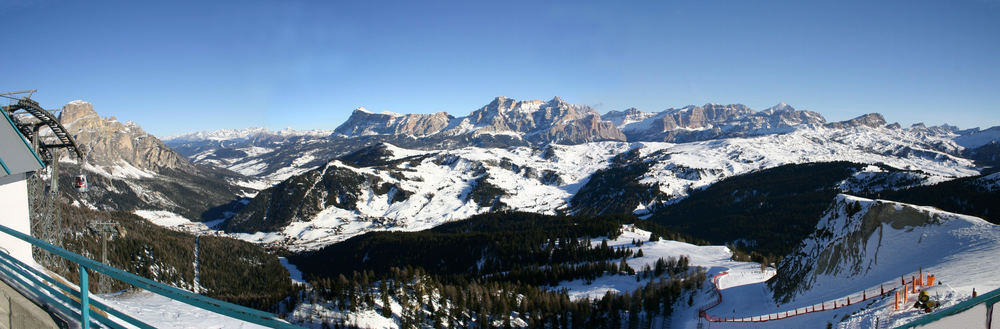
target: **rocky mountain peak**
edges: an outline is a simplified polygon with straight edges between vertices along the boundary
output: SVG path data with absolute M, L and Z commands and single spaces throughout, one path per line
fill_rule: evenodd
M 497 96 L 488 104 L 481 109 L 481 111 L 489 112 L 493 113 L 504 112 L 509 110 L 513 108 L 517 102 L 513 99 L 508 98 L 503 96 Z
M 883 127 L 887 124 L 883 116 L 878 113 L 870 113 L 848 120 L 839 122 L 835 122 L 827 124 L 828 127 L 836 128 L 853 127 L 869 127 L 874 128 Z
M 771 114 L 776 113 L 787 112 L 791 112 L 795 111 L 795 108 L 789 105 L 784 102 L 780 102 L 780 103 L 764 110 L 763 113 Z
M 334 133 L 346 136 L 389 135 L 402 135 L 423 136 L 438 133 L 448 126 L 451 116 L 444 112 L 440 112 L 432 114 L 401 114 L 385 111 L 381 113 L 374 113 L 360 106 L 353 111 L 349 119 L 335 129 Z
M 92 116 L 96 118 L 99 118 L 91 103 L 80 100 L 75 100 L 66 104 L 61 111 L 59 118 L 61 123 L 65 125 L 78 121 L 79 119 Z
M 131 166 L 142 170 L 159 171 L 164 168 L 175 169 L 193 167 L 189 161 L 175 152 L 154 136 L 147 133 L 135 122 L 123 123 L 113 117 L 101 118 L 90 103 L 83 101 L 72 101 L 64 106 L 60 115 L 61 122 L 74 137 L 77 143 L 81 145 L 90 164 L 110 168 L 114 167 Z

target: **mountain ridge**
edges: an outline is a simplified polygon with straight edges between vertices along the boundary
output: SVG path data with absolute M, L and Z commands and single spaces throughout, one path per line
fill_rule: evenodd
M 508 135 L 535 144 L 559 143 L 574 144 L 597 141 L 655 141 L 680 142 L 732 137 L 742 137 L 773 133 L 783 133 L 800 126 L 833 125 L 838 127 L 861 124 L 872 126 L 886 124 L 876 119 L 859 122 L 861 118 L 882 118 L 881 114 L 871 113 L 840 122 L 829 122 L 818 112 L 798 110 L 783 102 L 758 112 L 742 104 L 723 104 L 710 103 L 700 106 L 690 105 L 679 108 L 670 108 L 657 112 L 645 112 L 633 107 L 620 111 L 614 109 L 602 115 L 589 106 L 571 104 L 557 96 L 550 100 L 518 100 L 499 95 L 489 103 L 463 116 L 455 116 L 446 112 L 418 114 L 403 114 L 386 111 L 377 113 L 358 106 L 343 123 L 334 129 L 293 130 L 289 129 L 274 131 L 262 128 L 230 129 L 193 132 L 167 136 L 162 139 L 169 144 L 206 140 L 245 139 L 255 135 L 298 136 L 322 137 L 332 134 L 348 137 L 397 135 L 424 138 L 434 136 L 445 138 L 467 135 L 472 138 L 484 135 Z

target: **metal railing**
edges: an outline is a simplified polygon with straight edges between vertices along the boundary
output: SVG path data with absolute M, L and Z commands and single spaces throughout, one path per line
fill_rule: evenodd
M 274 328 L 302 328 L 281 320 L 273 314 L 203 296 L 170 286 L 106 265 L 7 227 L 0 225 L 0 232 L 8 234 L 77 264 L 80 274 L 80 289 L 76 289 L 48 276 L 5 253 L 0 252 L 0 272 L 17 281 L 23 286 L 38 290 L 40 297 L 66 312 L 73 314 L 79 314 L 82 328 L 89 329 L 92 321 L 103 326 L 117 329 L 126 327 L 102 314 L 107 314 L 138 328 L 155 328 L 89 297 L 88 270 L 103 274 L 136 287 L 203 309 L 247 322 Z M 91 308 L 100 311 L 92 313 Z
M 980 304 L 985 304 L 988 310 L 992 310 L 995 304 L 1000 302 L 1000 289 L 996 289 L 968 300 L 967 300 L 945 309 L 937 311 L 931 314 L 925 315 L 916 320 L 895 328 L 898 329 L 904 329 L 915 328 L 921 326 L 925 326 L 948 317 L 962 313 Z M 988 311 L 983 322 L 985 324 L 989 323 L 992 312 Z M 996 328 L 997 323 L 993 323 L 993 327 Z

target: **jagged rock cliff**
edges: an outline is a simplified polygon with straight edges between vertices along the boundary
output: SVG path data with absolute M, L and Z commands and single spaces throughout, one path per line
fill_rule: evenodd
M 456 118 L 443 112 L 432 114 L 412 114 L 404 115 L 387 112 L 373 113 L 362 108 L 355 110 L 347 121 L 336 129 L 336 133 L 350 137 L 377 135 L 405 135 L 417 137 L 427 137 L 436 135 L 454 138 L 464 136 L 474 138 L 485 135 L 507 135 L 541 144 L 553 142 L 567 144 L 575 144 L 594 141 L 625 141 L 625 136 L 610 122 L 604 121 L 596 111 L 589 107 L 569 104 L 557 97 L 547 102 L 539 100 L 518 101 L 504 97 L 497 97 L 490 103 L 464 117 Z
M 101 118 L 89 102 L 77 100 L 66 104 L 60 114 L 60 120 L 84 151 L 85 161 L 63 155 L 60 165 L 60 191 L 74 204 L 91 208 L 111 211 L 164 210 L 176 213 L 193 220 L 210 220 L 224 217 L 225 211 L 233 211 L 238 204 L 235 200 L 253 191 L 236 185 L 246 177 L 226 170 L 195 165 L 132 122 L 123 123 L 112 117 Z M 70 185 L 74 176 L 81 173 L 88 174 L 89 191 L 80 193 Z
M 885 126 L 886 122 L 883 116 L 877 113 L 869 113 L 846 121 L 829 123 L 825 126 L 833 128 L 858 127 L 867 127 L 876 128 Z
M 350 136 L 385 135 L 408 135 L 421 137 L 438 133 L 448 126 L 453 117 L 443 112 L 431 114 L 398 114 L 389 112 L 379 113 L 372 113 L 362 107 L 355 110 L 346 122 L 333 131 L 338 134 Z
M 139 169 L 157 171 L 167 168 L 171 169 L 192 170 L 193 166 L 187 159 L 173 151 L 157 138 L 147 133 L 137 124 L 133 122 L 122 123 L 113 117 L 101 118 L 93 108 L 92 104 L 79 100 L 68 103 L 64 106 L 60 115 L 60 121 L 76 139 L 77 143 L 84 146 L 88 163 L 98 166 L 120 166 L 122 161 Z

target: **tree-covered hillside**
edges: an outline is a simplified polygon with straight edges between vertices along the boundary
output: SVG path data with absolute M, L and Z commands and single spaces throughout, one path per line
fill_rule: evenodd
M 784 255 L 812 231 L 821 214 L 828 206 L 838 192 L 837 185 L 865 165 L 846 162 L 829 162 L 787 165 L 727 178 L 704 189 L 693 191 L 689 197 L 671 205 L 660 208 L 648 219 L 675 231 L 684 233 L 719 244 L 735 243 L 763 253 L 778 256 Z
M 191 234 L 169 230 L 155 225 L 131 213 L 97 211 L 63 204 L 60 225 L 63 234 L 60 238 L 62 247 L 68 250 L 99 261 L 103 258 L 102 252 L 101 227 L 94 223 L 115 223 L 108 235 L 107 250 L 108 265 L 163 283 L 204 294 L 208 296 L 264 310 L 271 310 L 278 302 L 291 294 L 293 289 L 288 272 L 280 263 L 275 255 L 267 253 L 263 248 L 247 242 L 224 237 L 204 236 L 199 238 L 200 268 L 198 284 L 195 279 L 195 251 L 196 237 Z M 36 248 L 35 259 L 64 277 L 76 283 L 79 278 L 78 268 L 63 258 L 53 258 Z M 126 284 L 93 272 L 90 289 L 97 294 L 134 288 Z M 37 237 L 42 232 L 33 232 Z

